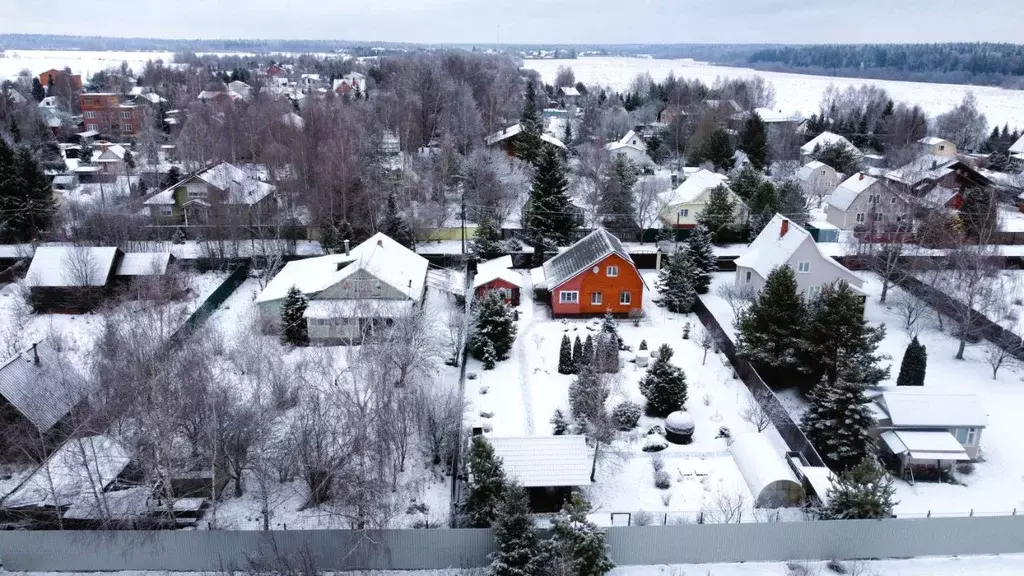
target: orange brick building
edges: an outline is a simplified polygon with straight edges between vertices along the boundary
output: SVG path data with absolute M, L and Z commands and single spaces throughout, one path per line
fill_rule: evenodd
M 644 283 L 637 269 L 619 239 L 604 229 L 598 229 L 543 264 L 544 283 L 550 293 L 552 314 L 557 317 L 578 315 L 589 316 L 603 315 L 607 312 L 617 315 L 626 315 L 633 311 L 642 309 Z
M 141 129 L 145 120 L 145 109 L 141 106 L 121 103 L 119 94 L 114 93 L 81 93 L 80 101 L 85 131 L 95 131 L 103 135 L 123 138 L 136 136 Z

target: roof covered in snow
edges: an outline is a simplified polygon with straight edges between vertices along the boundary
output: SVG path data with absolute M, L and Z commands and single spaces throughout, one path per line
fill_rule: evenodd
M 122 490 L 117 490 L 104 493 L 102 500 L 84 498 L 73 503 L 63 515 L 63 519 L 88 520 L 128 520 L 140 517 L 150 512 L 153 507 L 150 502 L 153 498 L 153 488 L 149 486 L 137 486 Z M 174 508 L 177 513 L 181 511 L 175 502 Z
M 688 177 L 675 189 L 659 194 L 659 199 L 667 206 L 692 203 L 704 193 L 719 186 L 726 185 L 726 176 L 709 171 L 705 169 L 701 169 Z
M 60 287 L 105 286 L 119 250 L 115 247 L 53 246 L 37 247 L 25 278 L 28 287 Z
M 306 295 L 314 295 L 344 280 L 359 271 L 364 271 L 402 293 L 408 298 L 417 302 L 422 299 L 425 286 L 428 261 L 382 233 L 378 233 L 350 250 L 350 255 L 336 254 L 288 262 L 257 298 L 257 302 L 267 302 L 283 299 L 293 285 Z
M 561 93 L 565 96 L 580 96 L 580 92 L 574 87 L 561 87 L 560 89 Z
M 228 204 L 243 205 L 251 205 L 260 201 L 275 191 L 276 187 L 266 182 L 262 181 L 260 175 L 263 169 L 253 164 L 251 169 L 243 169 L 226 162 L 222 162 L 214 166 L 198 172 L 164 190 L 145 201 L 143 205 L 165 205 L 174 203 L 174 189 L 198 180 L 209 184 L 226 195 L 223 201 Z
M 856 173 L 840 184 L 830 196 L 828 202 L 829 205 L 843 211 L 847 211 L 850 207 L 863 192 L 878 182 L 877 178 L 860 173 Z
M 477 267 L 477 272 L 474 278 L 474 288 L 477 288 L 495 280 L 500 279 L 513 285 L 518 287 L 522 287 L 522 274 L 511 269 L 513 264 L 511 255 L 507 255 L 502 257 L 479 263 Z
M 611 254 L 616 254 L 631 264 L 633 263 L 629 254 L 619 239 L 603 228 L 599 228 L 580 240 L 564 251 L 545 262 L 543 266 L 546 285 L 549 290 L 553 290 L 578 274 L 587 270 Z
M 757 108 L 754 110 L 764 123 L 798 123 L 803 121 L 803 119 L 799 114 L 791 113 L 786 113 L 781 110 L 777 110 L 769 108 Z
M 161 275 L 166 273 L 171 259 L 171 253 L 163 252 L 165 253 L 125 253 L 122 257 L 121 261 L 115 273 L 116 276 L 136 276 Z
M 521 133 L 523 129 L 521 124 L 517 123 L 502 130 L 489 135 L 485 139 L 486 146 L 492 146 L 496 144 Z M 562 141 L 547 133 L 544 133 L 540 135 L 542 141 L 546 142 L 562 149 L 566 149 L 565 145 Z
M 49 507 L 70 505 L 85 499 L 93 499 L 125 469 L 131 460 L 129 453 L 122 445 L 107 436 L 99 435 L 76 439 L 70 439 L 55 452 L 17 489 L 2 501 L 2 505 L 7 508 Z
M 773 494 L 782 485 L 785 490 L 803 494 L 803 488 L 793 472 L 765 434 L 757 433 L 745 433 L 735 437 L 730 447 L 732 455 L 755 500 L 755 506 L 773 505 Z
M 749 249 L 735 261 L 737 266 L 752 269 L 766 279 L 773 269 L 788 264 L 792 257 L 804 242 L 811 242 L 822 260 L 835 268 L 852 287 L 858 289 L 864 284 L 862 280 L 832 258 L 822 252 L 820 247 L 805 229 L 777 213 L 750 245 Z M 782 234 L 783 221 L 788 221 L 786 234 Z
M 1024 136 L 1022 136 L 1008 148 L 1008 154 L 1024 154 Z
M 590 485 L 591 454 L 583 435 L 562 435 L 558 436 L 492 437 L 488 438 L 494 449 L 495 455 L 502 459 L 502 466 L 506 474 L 524 487 L 564 487 Z
M 820 146 L 822 148 L 839 143 L 844 144 L 853 151 L 859 153 L 859 151 L 849 140 L 842 136 L 828 131 L 825 131 L 803 145 L 799 148 L 804 155 L 814 153 L 816 148 Z
M 932 146 L 944 143 L 951 143 L 944 139 L 932 136 L 926 136 L 918 140 L 918 143 L 929 146 Z
M 943 430 L 921 431 L 891 430 L 884 432 L 879 436 L 892 453 L 897 455 L 908 454 L 911 458 L 923 460 L 940 460 L 967 461 L 971 460 L 961 444 L 949 431 Z
M 0 365 L 0 395 L 41 432 L 47 432 L 76 406 L 88 392 L 89 381 L 82 376 L 67 359 L 45 338 Z
M 832 169 L 828 165 L 816 160 L 809 162 L 796 171 L 795 176 L 800 181 L 805 182 L 813 176 L 815 172 L 825 168 Z
M 888 416 L 893 428 L 943 428 L 966 427 L 985 427 L 987 423 L 987 414 L 978 396 L 971 394 L 940 392 L 925 390 L 895 390 L 887 389 L 881 391 L 874 399 Z

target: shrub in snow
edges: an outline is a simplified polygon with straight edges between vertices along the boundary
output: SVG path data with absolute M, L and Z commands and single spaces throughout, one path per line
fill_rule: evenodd
M 485 395 L 489 392 L 489 387 L 486 385 L 481 385 L 479 388 L 479 392 L 481 395 Z
M 664 462 L 663 458 L 659 455 L 651 456 L 651 460 L 652 468 L 656 471 L 661 471 L 664 467 Z
M 819 510 L 823 519 L 880 519 L 890 517 L 895 503 L 893 497 L 895 490 L 892 480 L 878 464 L 871 457 L 866 457 L 856 465 L 839 474 L 827 492 L 828 505 Z
M 658 425 L 654 425 L 648 429 L 647 434 L 650 435 L 652 434 L 663 435 L 664 433 L 662 426 Z
M 643 452 L 660 452 L 668 447 L 668 442 L 661 434 L 651 434 L 646 436 L 642 448 Z
M 613 410 L 612 416 L 618 428 L 624 431 L 633 429 L 637 424 L 642 413 L 641 407 L 637 404 L 629 401 L 625 401 L 617 405 Z
M 689 339 L 690 336 L 691 326 L 690 322 L 686 322 L 684 325 L 682 333 L 682 338 L 685 340 Z
M 654 472 L 654 484 L 656 488 L 663 490 L 669 489 L 671 486 L 671 478 L 669 474 L 663 470 L 658 470 Z
M 309 344 L 306 320 L 304 316 L 308 303 L 306 298 L 294 285 L 288 291 L 282 304 L 281 313 L 282 337 L 283 343 L 295 346 L 305 346 Z
M 481 410 L 479 414 L 483 418 L 492 418 L 494 415 L 494 411 L 492 410 Z
M 644 338 L 639 345 L 638 350 L 648 350 L 648 346 L 646 341 Z
M 178 228 L 172 236 L 171 240 L 172 244 L 179 245 L 184 243 L 186 239 L 185 235 L 182 229 Z
M 642 526 L 647 526 L 651 524 L 653 520 L 652 514 L 646 512 L 640 511 L 642 512 L 637 512 L 631 515 L 631 525 Z
M 848 571 L 846 567 L 839 561 L 835 559 L 827 561 L 826 567 L 831 571 L 837 574 L 846 574 Z
M 721 426 L 718 431 L 718 434 L 716 435 L 716 439 L 718 438 L 731 439 L 731 430 L 726 426 Z
M 661 495 L 661 499 L 663 506 L 668 507 L 671 501 L 671 493 L 666 493 Z
M 673 353 L 672 349 L 667 344 L 663 344 L 658 351 L 658 359 L 653 362 L 640 382 L 640 388 L 647 401 L 646 409 L 649 414 L 659 416 L 664 416 L 683 407 L 687 400 L 687 386 L 685 374 L 682 369 L 670 363 Z
M 973 462 L 967 461 L 958 463 L 956 467 L 957 471 L 961 474 L 967 476 L 971 475 L 975 470 L 975 466 Z
M 573 362 L 572 353 L 572 344 L 567 334 L 563 334 L 560 345 L 559 358 L 557 369 L 558 373 L 563 374 L 570 374 L 573 372 L 572 367 Z
M 561 409 L 556 409 L 550 421 L 553 427 L 553 435 L 565 435 L 569 428 L 569 423 Z
M 467 379 L 471 380 L 475 380 L 478 376 L 479 375 L 475 372 L 468 372 L 467 375 Z
M 480 358 L 483 364 L 483 368 L 486 370 L 490 370 L 494 369 L 498 358 L 498 355 L 493 345 L 489 340 L 484 344 L 484 348 Z
M 927 362 L 927 356 L 926 347 L 920 344 L 917 337 L 915 335 L 912 340 L 908 345 L 902 360 L 897 382 L 897 386 L 923 386 L 926 372 Z

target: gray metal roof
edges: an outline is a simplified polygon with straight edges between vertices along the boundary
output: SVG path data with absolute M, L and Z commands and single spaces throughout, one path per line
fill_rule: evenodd
M 524 487 L 560 487 L 590 485 L 591 452 L 586 443 L 585 437 L 580 435 L 562 435 L 557 436 L 501 437 L 488 437 L 496 456 L 502 459 L 502 467 L 506 474 Z
M 0 366 L 0 395 L 41 432 L 47 432 L 84 398 L 88 391 L 88 381 L 44 338 L 36 344 L 35 349 L 29 348 Z
M 568 280 L 591 267 L 609 255 L 616 254 L 632 264 L 633 261 L 619 239 L 603 228 L 599 228 L 593 232 L 577 242 L 566 250 L 545 262 L 543 266 L 548 289 L 553 290 Z
M 166 273 L 171 259 L 170 253 L 125 253 L 123 256 L 115 274 L 117 276 L 135 276 L 162 275 Z

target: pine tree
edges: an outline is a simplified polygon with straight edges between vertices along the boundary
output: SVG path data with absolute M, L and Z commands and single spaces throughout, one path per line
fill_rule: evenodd
M 524 226 L 531 242 L 538 251 L 549 250 L 560 245 L 566 245 L 571 242 L 576 224 L 568 194 L 568 182 L 562 161 L 553 147 L 545 147 L 539 159 L 526 209 Z
M 802 227 L 809 221 L 808 206 L 807 200 L 798 182 L 789 180 L 776 187 L 776 193 L 778 198 L 779 206 L 778 212 L 784 215 L 789 219 Z
M 727 188 L 723 185 L 711 190 L 706 204 L 696 219 L 698 223 L 706 227 L 712 235 L 713 242 L 723 242 L 727 234 L 734 224 L 736 203 L 731 200 Z
M 744 166 L 736 177 L 731 180 L 731 189 L 739 198 L 749 202 L 765 180 L 763 174 L 751 166 Z
M 886 334 L 884 324 L 873 328 L 864 317 L 862 297 L 854 292 L 844 281 L 836 285 L 826 285 L 821 291 L 819 297 L 810 304 L 807 323 L 804 330 L 803 363 L 810 373 L 813 383 L 824 377 L 830 385 L 841 379 L 860 384 L 875 384 L 888 377 L 889 367 L 882 368 L 878 364 L 889 357 L 877 352 L 878 346 Z
M 638 176 L 636 170 L 630 161 L 623 155 L 616 155 L 614 160 L 603 179 L 598 210 L 601 220 L 601 225 L 620 238 L 636 238 L 639 228 L 636 222 L 636 215 L 633 188 L 638 180 Z
M 491 291 L 480 300 L 475 306 L 473 331 L 470 341 L 470 346 L 473 357 L 483 361 L 488 344 L 493 348 L 495 362 L 507 358 L 515 339 L 516 327 L 510 307 L 505 302 L 496 292 Z
M 4 139 L 0 138 L 0 213 L 4 219 L 0 224 L 0 241 L 12 243 L 31 241 L 38 238 L 40 233 L 50 227 L 55 209 L 51 185 L 41 167 L 27 147 L 21 146 L 10 147 Z
M 44 87 L 38 78 L 33 78 L 32 83 L 31 94 L 33 98 L 36 102 L 41 102 L 46 96 L 45 88 Z
M 479 220 L 473 239 L 470 244 L 469 250 L 479 261 L 485 261 L 500 257 L 504 253 L 501 240 L 501 234 L 492 216 L 485 214 Z
M 707 228 L 702 225 L 698 225 L 692 231 L 686 242 L 687 248 L 685 255 L 690 264 L 691 282 L 694 291 L 698 294 L 708 294 L 712 278 L 712 273 L 717 270 L 717 259 L 714 254 L 710 234 Z
M 998 220 L 999 204 L 995 190 L 988 188 L 973 188 L 966 191 L 960 211 L 960 219 L 969 238 L 980 239 L 998 229 Z
M 580 365 L 584 360 L 583 344 L 579 336 L 577 334 L 572 349 L 572 362 L 571 367 L 573 375 L 579 372 Z
M 592 335 L 588 334 L 584 343 L 582 360 L 576 364 L 581 368 L 585 364 L 593 364 L 595 353 Z
M 560 347 L 558 367 L 557 369 L 559 374 L 569 374 L 573 373 L 572 366 L 573 361 L 572 354 L 572 345 L 570 340 L 568 334 L 563 334 Z
M 865 458 L 855 466 L 839 474 L 827 491 L 828 504 L 821 511 L 822 519 L 884 519 L 892 517 L 894 506 L 898 503 L 893 500 L 895 489 L 892 479 L 870 458 Z
M 810 406 L 803 416 L 801 428 L 826 462 L 835 469 L 842 470 L 854 465 L 872 453 L 874 444 L 869 432 L 874 422 L 861 384 L 840 380 L 831 384 L 823 379 L 809 394 Z
M 569 428 L 569 423 L 564 413 L 561 409 L 556 409 L 550 421 L 553 427 L 553 435 L 565 435 Z
M 679 313 L 689 313 L 696 297 L 696 292 L 693 282 L 696 275 L 687 252 L 680 251 L 672 255 L 659 273 L 656 286 L 661 296 L 661 302 L 670 312 Z
M 644 339 L 643 341 L 642 339 L 638 347 L 638 350 L 644 351 L 648 350 L 648 346 L 646 340 Z
M 620 367 L 619 356 L 619 339 L 616 322 L 610 312 L 605 314 L 602 324 L 602 328 L 596 339 L 594 363 L 596 370 L 605 373 L 617 373 Z
M 767 153 L 768 149 L 767 134 L 766 128 L 764 123 L 758 114 L 755 111 L 748 116 L 740 133 L 739 140 L 739 148 L 745 152 L 752 166 L 758 170 L 763 170 L 767 163 Z
M 541 139 L 543 129 L 537 109 L 535 87 L 532 80 L 527 80 L 522 116 L 520 120 L 521 130 L 515 141 L 515 153 L 518 158 L 529 164 L 537 164 L 541 158 L 543 149 L 548 148 Z
M 927 356 L 926 347 L 919 343 L 918 339 L 915 335 L 912 340 L 908 345 L 902 360 L 897 382 L 897 386 L 923 386 L 926 372 L 927 360 Z
M 465 508 L 469 527 L 482 528 L 490 527 L 496 518 L 499 506 L 504 494 L 506 480 L 500 459 L 495 454 L 492 446 L 484 436 L 474 436 L 468 459 L 469 477 Z
M 508 484 L 504 488 L 502 497 L 497 506 L 493 523 L 496 551 L 490 555 L 491 563 L 489 570 L 489 576 L 534 576 L 531 567 L 535 557 L 537 544 L 527 494 L 524 488 L 515 484 Z
M 843 142 L 839 141 L 823 146 L 818 145 L 812 153 L 813 158 L 833 168 L 838 172 L 843 174 L 850 175 L 856 172 L 859 163 L 859 159 L 854 151 L 847 145 Z
M 651 365 L 640 382 L 640 389 L 647 401 L 646 408 L 647 413 L 654 416 L 666 416 L 672 412 L 682 409 L 687 400 L 688 390 L 685 373 L 681 369 L 670 362 L 674 352 L 668 344 L 662 344 L 658 350 L 658 357 Z
M 697 157 L 698 163 L 708 162 L 712 163 L 716 170 L 725 171 L 730 170 L 733 166 L 734 151 L 728 135 L 723 129 L 716 129 L 704 141 L 698 153 Z
M 796 375 L 801 367 L 799 353 L 802 347 L 804 327 L 807 315 L 805 304 L 798 293 L 795 273 L 787 265 L 772 271 L 756 300 L 746 309 L 740 312 L 736 320 L 738 353 L 753 363 L 770 382 L 773 378 L 766 373 L 775 373 L 781 382 Z
M 294 286 L 289 289 L 283 302 L 281 310 L 282 342 L 295 346 L 305 346 L 309 344 L 309 340 L 306 320 L 304 316 L 308 303 L 307 298 Z
M 385 216 L 380 228 L 383 233 L 406 248 L 413 249 L 415 245 L 415 239 L 411 230 L 405 220 L 399 212 L 394 194 L 392 193 L 387 198 L 385 210 Z
M 586 518 L 592 508 L 579 492 L 573 492 L 570 500 L 566 502 L 554 520 L 554 527 L 551 539 L 543 543 L 533 573 L 538 575 L 561 574 L 576 576 L 603 576 L 615 568 L 615 564 L 608 556 L 604 532 Z

